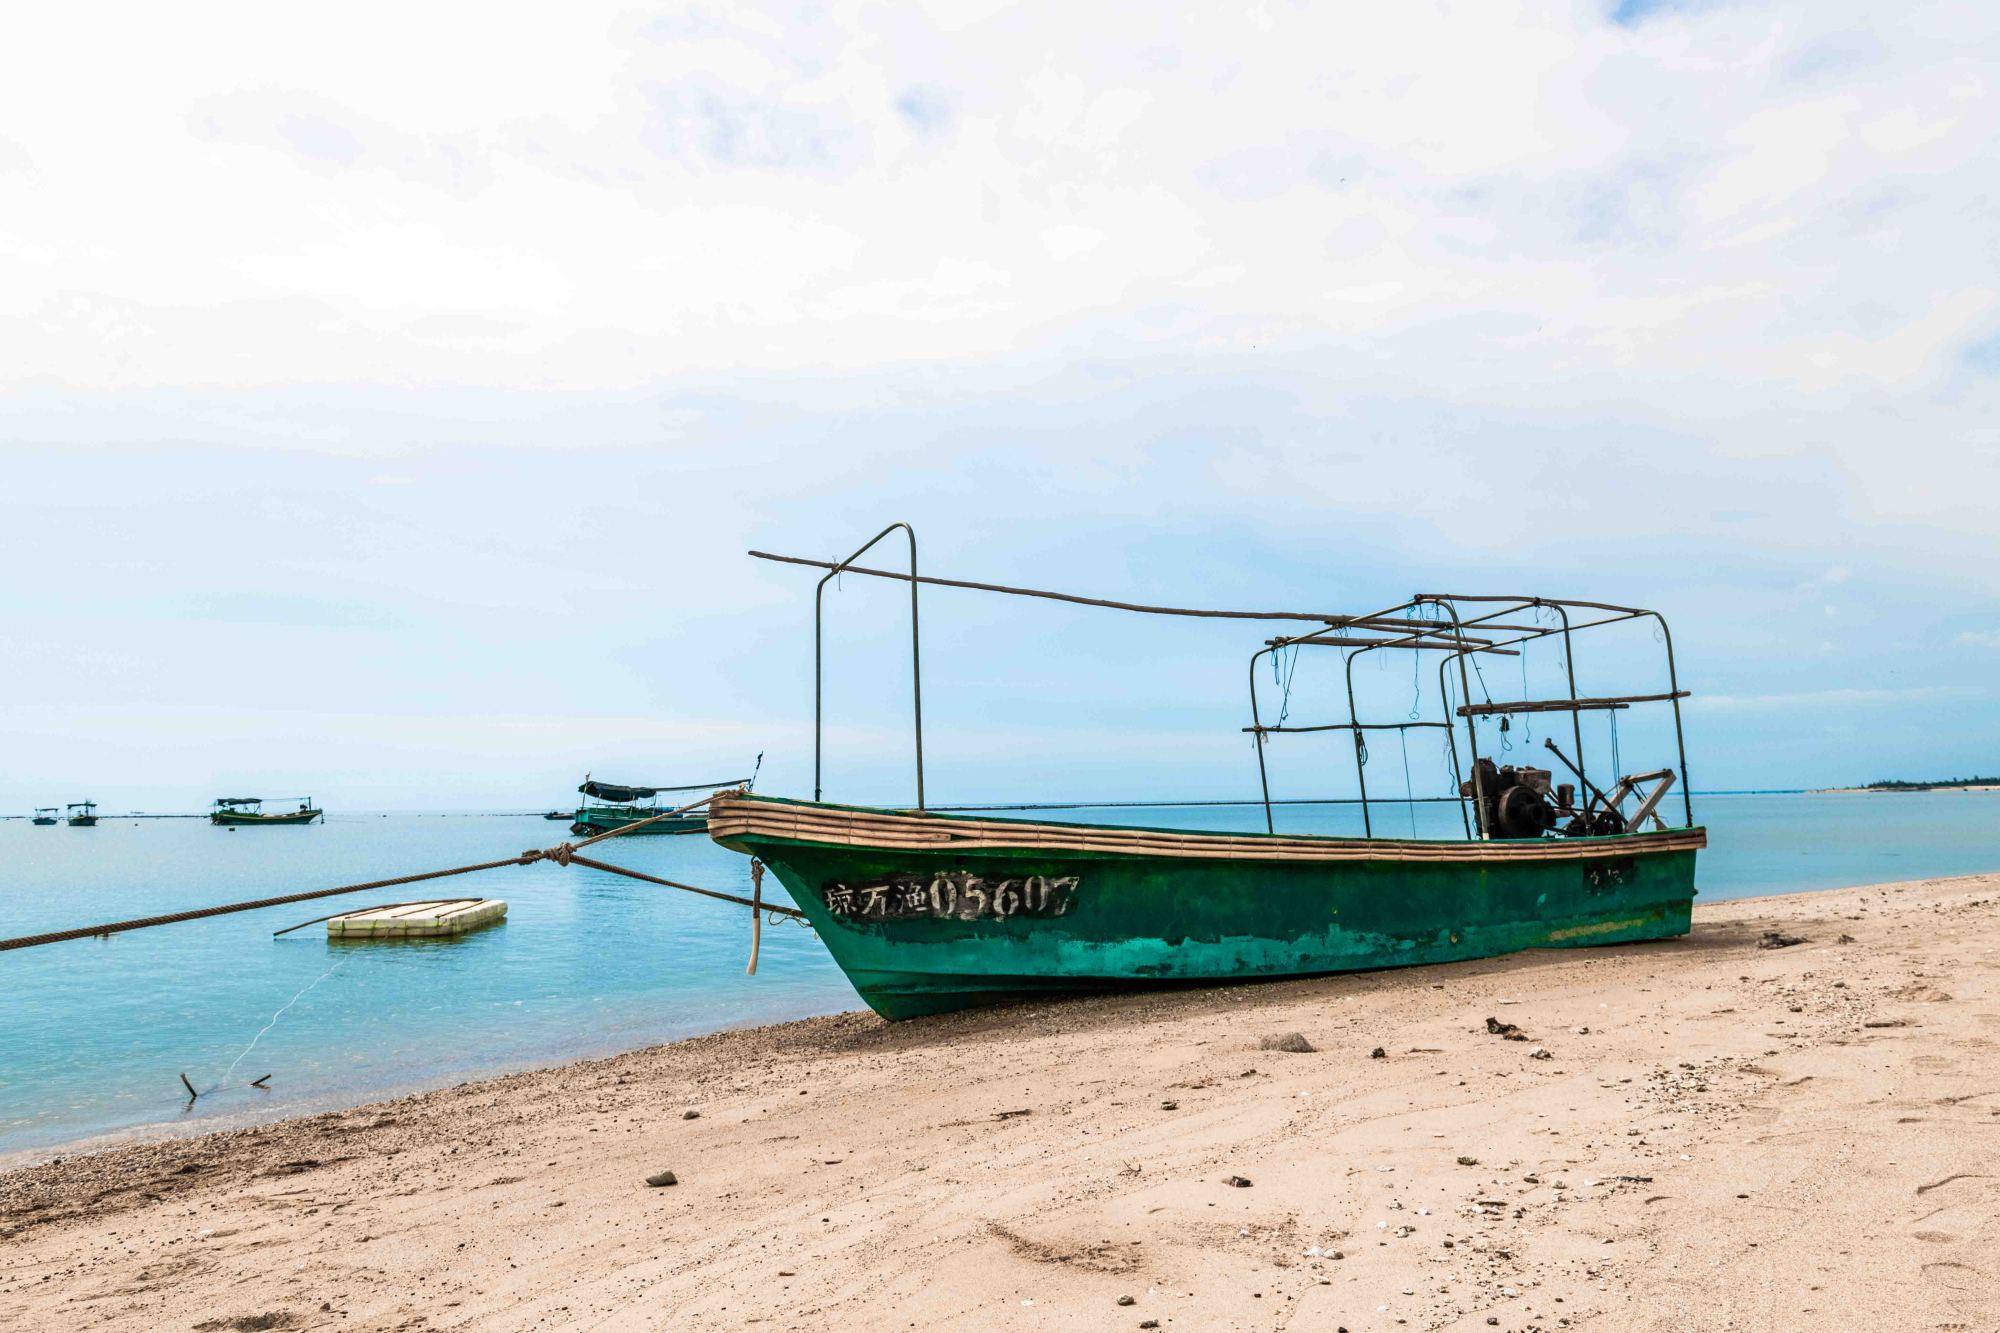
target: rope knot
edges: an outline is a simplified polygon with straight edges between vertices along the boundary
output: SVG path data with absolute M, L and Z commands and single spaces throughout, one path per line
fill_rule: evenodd
M 529 865 L 539 861 L 548 860 L 565 867 L 571 864 L 572 855 L 575 849 L 571 843 L 565 842 L 548 849 L 530 849 L 522 853 L 520 864 Z

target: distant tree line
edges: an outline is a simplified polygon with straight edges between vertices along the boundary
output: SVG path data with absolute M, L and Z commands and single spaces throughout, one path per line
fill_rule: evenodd
M 2000 786 L 2000 776 L 1975 776 L 1923 781 L 1893 780 L 1876 780 L 1865 785 L 1870 790 L 1922 790 L 1984 786 Z

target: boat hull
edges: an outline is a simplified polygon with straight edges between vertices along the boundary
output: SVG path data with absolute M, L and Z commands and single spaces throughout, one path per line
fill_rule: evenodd
M 98 822 L 98 817 L 92 816 L 74 816 L 68 818 L 67 824 L 72 827 L 95 827 Z
M 898 1019 L 996 1002 L 1133 987 L 1294 977 L 1466 960 L 1537 948 L 1619 943 L 1681 936 L 1689 930 L 1700 830 L 1528 843 L 1432 842 L 1200 834 L 975 820 L 731 796 L 710 805 L 710 833 L 719 843 L 759 857 L 780 879 L 866 1002 L 885 1018 Z
M 320 809 L 276 814 L 255 814 L 217 811 L 210 814 L 211 824 L 222 826 L 307 825 L 322 819 L 324 813 Z
M 599 809 L 582 809 L 572 816 L 571 833 L 578 836 L 593 836 L 638 823 L 663 812 L 633 812 Z M 635 830 L 630 836 L 700 833 L 707 828 L 707 819 L 698 815 L 676 815 Z

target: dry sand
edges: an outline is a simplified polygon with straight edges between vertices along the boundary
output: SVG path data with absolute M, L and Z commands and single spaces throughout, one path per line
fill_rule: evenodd
M 81 1157 L 0 1176 L 0 1325 L 12 1329 L 910 1329 L 1025 1330 L 1743 1329 L 1996 1330 L 2000 1321 L 2000 875 L 1703 906 L 1690 939 L 1359 976 L 987 1011 L 890 1027 L 862 1014 L 734 1033 L 280 1124 Z M 1260 1038 L 1296 1031 L 1317 1051 L 1255 1050 Z M 1806 937 L 1792 947 L 1758 948 L 1767 929 Z M 1523 1042 L 1490 1034 L 1489 1016 L 1524 1030 Z

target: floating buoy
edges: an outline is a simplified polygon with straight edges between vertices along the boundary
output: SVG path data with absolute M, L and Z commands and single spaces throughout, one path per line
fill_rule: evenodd
M 505 900 L 481 898 L 387 906 L 336 915 L 326 921 L 329 939 L 380 939 L 431 938 L 457 935 L 503 920 L 508 909 Z

